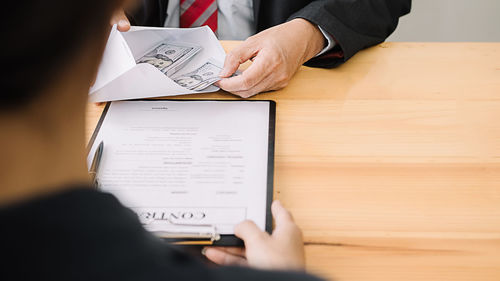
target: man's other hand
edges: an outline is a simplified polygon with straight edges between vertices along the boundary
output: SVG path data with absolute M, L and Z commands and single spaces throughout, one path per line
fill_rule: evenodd
M 121 10 L 116 11 L 111 20 L 111 25 L 117 24 L 117 29 L 122 32 L 126 32 L 126 31 L 130 30 L 130 23 L 126 15 L 125 14 L 124 10 L 120 9 Z

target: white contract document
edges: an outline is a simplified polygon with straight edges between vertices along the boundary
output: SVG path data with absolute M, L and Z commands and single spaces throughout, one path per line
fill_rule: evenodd
M 233 244 L 237 239 L 233 237 L 235 225 L 245 220 L 253 220 L 262 230 L 271 231 L 270 205 L 272 198 L 274 143 L 275 105 L 273 101 L 250 101 L 144 100 L 112 102 L 108 105 L 97 127 L 89 147 L 88 164 L 90 168 L 96 148 L 103 141 L 104 147 L 97 177 L 100 190 L 114 194 L 125 206 L 133 210 L 147 229 L 156 233 L 170 232 L 191 233 L 204 232 L 198 228 L 209 228 L 217 233 L 222 244 Z

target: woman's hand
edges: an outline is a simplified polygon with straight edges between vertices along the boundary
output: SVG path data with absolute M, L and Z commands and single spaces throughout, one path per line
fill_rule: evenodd
M 243 240 L 245 244 L 245 248 L 231 247 L 210 247 L 204 248 L 203 253 L 207 258 L 215 263 L 222 265 L 233 265 L 248 266 L 260 269 L 277 270 L 303 270 L 305 266 L 305 259 L 302 232 L 295 223 L 290 213 L 283 207 L 279 201 L 274 201 L 272 207 L 272 212 L 276 225 L 275 229 L 271 235 L 259 229 L 255 223 L 251 221 L 246 221 L 241 223 L 235 227 L 235 235 Z

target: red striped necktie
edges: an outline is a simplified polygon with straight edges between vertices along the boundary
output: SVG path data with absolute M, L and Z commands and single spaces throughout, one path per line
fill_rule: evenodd
M 193 27 L 197 27 L 207 25 L 216 33 L 217 29 L 217 0 L 180 0 L 180 27 L 185 28 Z

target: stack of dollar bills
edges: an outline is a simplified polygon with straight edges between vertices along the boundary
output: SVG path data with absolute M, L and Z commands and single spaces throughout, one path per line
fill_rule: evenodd
M 202 50 L 202 47 L 194 44 L 179 42 L 161 42 L 149 51 L 142 57 L 135 62 L 140 63 L 147 63 L 154 66 L 171 79 L 181 86 L 193 91 L 202 91 L 214 83 L 220 80 L 219 75 L 221 69 L 214 61 L 210 59 L 195 70 L 187 73 L 178 73 L 184 66 Z

